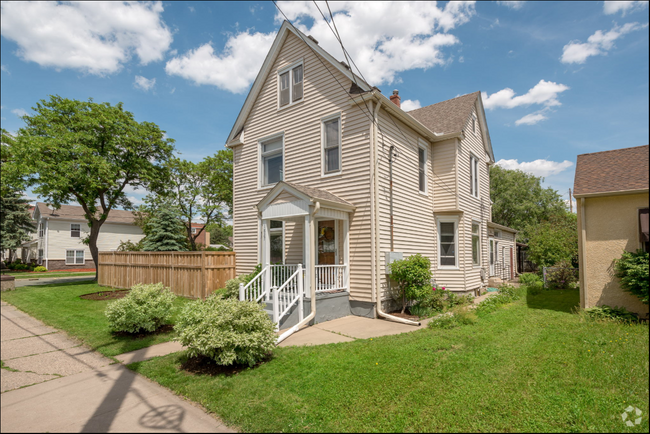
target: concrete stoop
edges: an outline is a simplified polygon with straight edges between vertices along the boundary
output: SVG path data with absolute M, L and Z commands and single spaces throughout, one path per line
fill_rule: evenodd
M 329 321 L 351 315 L 349 296 L 349 292 L 338 292 L 336 293 L 322 293 L 316 294 L 316 316 L 308 325 Z M 299 314 L 298 303 L 295 303 L 284 317 L 280 320 L 279 329 L 282 330 L 292 327 L 299 323 Z M 303 309 L 304 317 L 307 317 L 311 311 L 311 298 L 304 298 L 303 303 Z M 273 319 L 273 307 L 272 302 L 266 302 L 265 310 L 271 319 Z

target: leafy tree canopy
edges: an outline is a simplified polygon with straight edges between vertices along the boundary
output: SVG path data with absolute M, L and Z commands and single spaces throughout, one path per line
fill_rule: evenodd
M 174 140 L 165 137 L 164 132 L 154 123 L 136 121 L 132 113 L 124 110 L 121 102 L 114 106 L 107 103 L 96 103 L 91 99 L 84 101 L 73 100 L 54 95 L 48 100 L 42 100 L 33 107 L 35 114 L 22 117 L 26 125 L 19 130 L 14 142 L 9 149 L 11 156 L 10 162 L 3 164 L 3 169 L 13 181 L 21 183 L 55 207 L 75 201 L 82 206 L 91 230 L 89 245 L 93 260 L 97 264 L 98 251 L 96 243 L 100 228 L 112 210 L 119 206 L 129 209 L 132 205 L 124 191 L 126 186 L 146 188 L 157 179 L 164 177 L 164 170 L 159 163 L 171 158 Z
M 19 247 L 22 243 L 31 239 L 31 233 L 36 230 L 28 210 L 28 205 L 26 200 L 22 198 L 20 193 L 15 191 L 5 193 L 0 199 L 0 249 L 5 250 L 13 251 Z
M 222 222 L 212 223 L 206 226 L 205 230 L 210 233 L 210 240 L 211 244 L 220 244 L 226 246 L 230 246 L 230 242 L 229 238 L 233 236 L 233 229 L 232 225 L 227 225 Z
M 530 235 L 535 231 L 535 227 L 542 221 L 548 221 L 553 214 L 566 214 L 566 206 L 557 191 L 551 188 L 543 188 L 541 184 L 543 178 L 532 175 L 519 170 L 509 170 L 495 165 L 490 168 L 490 192 L 493 203 L 492 208 L 492 218 L 493 222 L 510 227 L 519 231 L 518 239 L 526 243 Z
M 553 266 L 562 262 L 570 264 L 577 268 L 578 262 L 578 243 L 577 218 L 576 214 L 565 212 L 552 215 L 546 220 L 539 223 L 535 226 L 535 230 L 529 232 L 528 247 L 528 258 L 540 267 L 546 267 Z
M 197 219 L 208 225 L 222 222 L 225 218 L 225 213 L 230 214 L 232 210 L 232 150 L 220 150 L 213 156 L 209 156 L 200 162 L 196 163 L 178 158 L 172 158 L 164 165 L 168 172 L 168 177 L 162 182 L 155 185 L 152 189 L 154 194 L 149 198 L 152 203 L 163 201 L 168 202 L 180 211 L 191 250 L 198 250 L 196 240 L 206 227 L 201 228 L 192 234 L 191 223 Z

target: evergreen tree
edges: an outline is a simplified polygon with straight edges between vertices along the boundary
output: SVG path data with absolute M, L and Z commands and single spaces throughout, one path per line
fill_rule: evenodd
M 5 196 L 0 198 L 0 248 L 3 250 L 7 249 L 11 252 L 15 251 L 24 241 L 28 241 L 32 238 L 30 234 L 35 231 L 35 227 L 30 215 L 26 201 L 18 191 L 7 191 Z
M 145 232 L 146 236 L 142 244 L 144 251 L 187 251 L 187 240 L 184 234 L 184 227 L 180 219 L 178 211 L 169 206 L 162 206 L 149 218 L 145 228 Z

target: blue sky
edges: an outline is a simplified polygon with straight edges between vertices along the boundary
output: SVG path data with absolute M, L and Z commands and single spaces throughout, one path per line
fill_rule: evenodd
M 398 88 L 405 108 L 424 106 L 478 90 L 482 91 L 495 157 L 506 168 L 521 168 L 546 178 L 546 184 L 566 195 L 573 182 L 576 154 L 647 145 L 649 109 L 648 2 L 568 2 L 368 3 L 338 2 L 330 4 L 344 43 L 367 80 L 388 95 Z M 37 101 L 54 94 L 73 99 L 120 102 L 140 120 L 155 122 L 174 140 L 182 157 L 196 162 L 222 148 L 266 53 L 282 21 L 272 2 L 74 3 L 30 3 L 10 2 L 2 4 L 1 73 L 1 127 L 15 132 L 24 124 L 18 115 L 29 113 Z M 300 29 L 313 36 L 336 57 L 342 59 L 341 51 L 319 13 L 310 2 L 279 3 L 280 7 Z M 129 192 L 136 203 L 142 198 L 141 192 Z M 328 7 L 322 2 L 317 2 L 324 12 Z

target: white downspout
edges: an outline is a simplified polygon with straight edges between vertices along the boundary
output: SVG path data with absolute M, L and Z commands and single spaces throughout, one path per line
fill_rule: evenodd
M 371 148 L 373 172 L 374 194 L 372 198 L 374 202 L 373 210 L 374 224 L 374 256 L 375 260 L 374 281 L 374 286 L 376 310 L 378 316 L 389 320 L 419 327 L 421 323 L 393 316 L 382 311 L 381 302 L 380 281 L 381 283 L 380 242 L 379 199 L 379 192 L 378 166 L 379 158 L 377 157 L 378 152 Z M 378 113 L 382 101 L 378 101 L 373 114 L 373 136 L 371 146 L 377 148 L 377 135 Z
M 276 342 L 276 345 L 280 343 L 302 327 L 304 325 L 308 323 L 315 318 L 316 310 L 316 289 L 315 268 L 316 256 L 314 241 L 315 243 L 315 227 L 314 218 L 320 209 L 320 202 L 316 201 L 313 211 L 310 214 L 309 225 L 310 237 L 309 250 L 310 248 L 309 263 L 310 290 L 311 304 L 311 313 L 300 322 L 279 336 Z
M 45 262 L 45 267 L 49 272 L 49 264 L 48 260 L 49 256 L 48 246 L 49 234 L 49 218 L 47 218 L 45 222 L 45 244 L 44 248 Z

